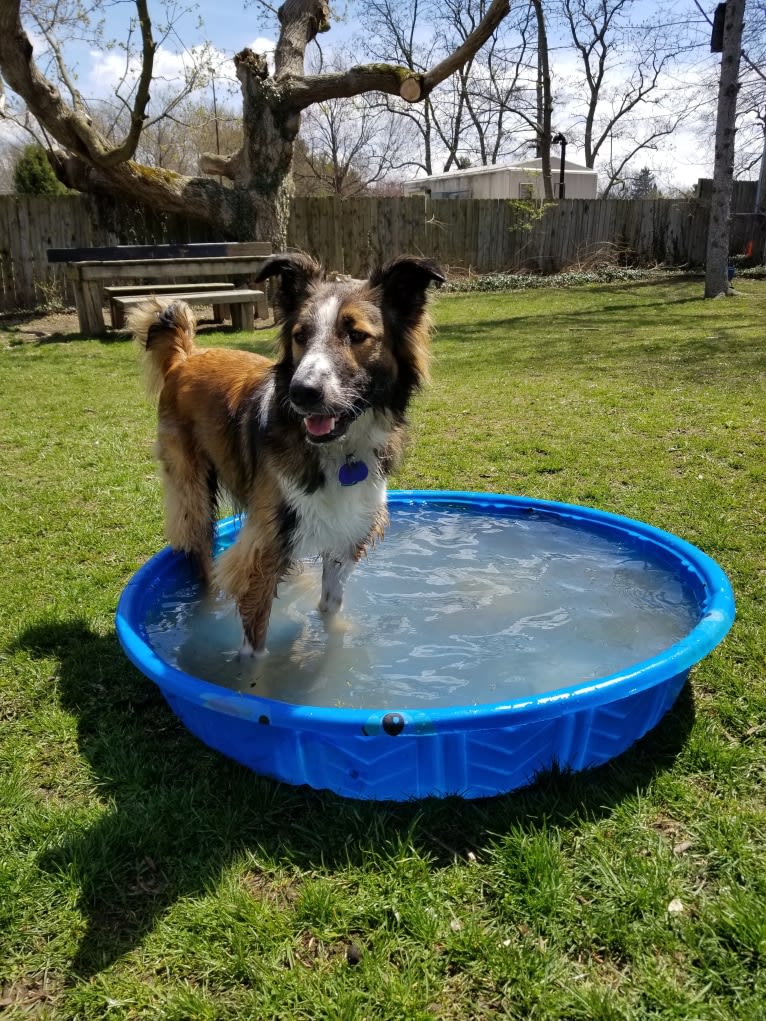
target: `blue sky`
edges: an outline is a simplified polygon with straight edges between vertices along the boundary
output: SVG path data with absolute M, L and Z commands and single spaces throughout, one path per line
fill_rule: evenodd
M 257 37 L 268 36 L 276 41 L 276 32 L 272 31 L 268 33 L 264 31 L 264 23 L 266 19 L 259 15 L 254 5 L 244 9 L 241 3 L 219 2 L 212 0 L 203 0 L 198 4 L 199 14 L 203 21 L 207 36 L 218 48 L 232 54 L 250 43 Z

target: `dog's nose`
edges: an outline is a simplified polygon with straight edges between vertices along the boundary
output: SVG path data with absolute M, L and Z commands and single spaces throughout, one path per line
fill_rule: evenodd
M 289 394 L 291 402 L 297 407 L 303 409 L 310 409 L 314 408 L 322 403 L 323 392 L 321 388 L 317 386 L 297 380 L 293 380 L 290 385 Z

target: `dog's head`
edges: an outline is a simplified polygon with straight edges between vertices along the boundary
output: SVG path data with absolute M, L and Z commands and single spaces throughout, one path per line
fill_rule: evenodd
M 427 377 L 427 351 L 431 325 L 427 309 L 427 291 L 430 281 L 445 281 L 441 270 L 432 260 L 403 256 L 377 269 L 364 281 L 326 281 L 321 265 L 303 253 L 274 255 L 265 263 L 256 279 L 279 278 L 276 300 L 277 318 L 282 324 L 280 365 L 290 373 L 289 398 L 293 411 L 304 419 L 307 437 L 311 443 L 328 443 L 343 436 L 352 422 L 370 408 L 389 411 L 402 419 L 411 395 Z

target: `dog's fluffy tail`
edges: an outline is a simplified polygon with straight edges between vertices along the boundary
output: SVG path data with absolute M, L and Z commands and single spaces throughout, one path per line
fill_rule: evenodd
M 155 296 L 140 305 L 129 314 L 127 323 L 140 347 L 146 352 L 145 365 L 147 385 L 150 393 L 157 394 L 161 388 L 168 373 L 177 365 L 199 350 L 195 343 L 196 323 L 193 313 L 187 304 L 181 301 L 166 304 Z

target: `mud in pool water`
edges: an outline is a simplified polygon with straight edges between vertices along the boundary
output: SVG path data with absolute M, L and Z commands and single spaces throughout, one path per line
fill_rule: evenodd
M 675 572 L 612 539 L 541 516 L 506 517 L 421 508 L 396 511 L 386 536 L 349 579 L 342 613 L 328 622 L 318 612 L 321 564 L 308 562 L 280 588 L 268 629 L 268 655 L 260 659 L 240 658 L 241 627 L 233 605 L 220 597 L 202 596 L 194 583 L 166 594 L 147 623 L 148 641 L 163 659 L 191 675 L 230 688 L 298 704 L 368 708 L 442 707 L 507 701 L 605 677 L 654 656 L 685 636 L 697 622 L 699 612 L 692 594 Z

